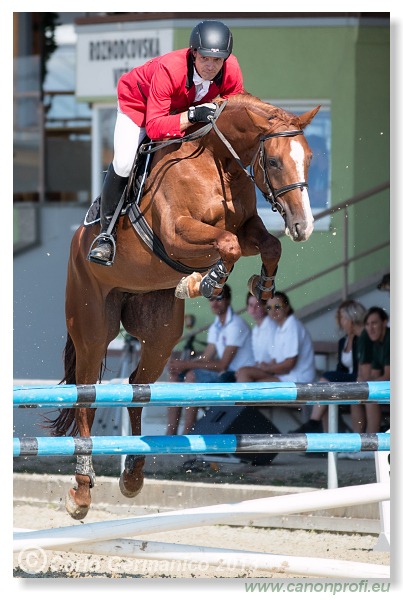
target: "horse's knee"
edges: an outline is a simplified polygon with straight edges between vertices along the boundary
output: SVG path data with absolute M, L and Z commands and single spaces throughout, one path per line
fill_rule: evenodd
M 218 238 L 217 243 L 218 249 L 223 260 L 231 262 L 232 264 L 239 260 L 242 254 L 241 246 L 240 245 L 237 236 L 229 232 L 226 231 Z

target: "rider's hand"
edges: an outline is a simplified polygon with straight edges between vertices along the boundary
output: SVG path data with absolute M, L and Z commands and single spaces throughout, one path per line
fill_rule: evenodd
M 212 103 L 206 103 L 196 106 L 191 106 L 188 111 L 188 119 L 191 123 L 202 122 L 208 122 L 210 119 L 207 117 L 214 117 L 217 108 L 216 104 Z

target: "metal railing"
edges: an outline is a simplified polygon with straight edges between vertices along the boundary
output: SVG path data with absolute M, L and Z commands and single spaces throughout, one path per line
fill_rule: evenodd
M 306 277 L 303 281 L 293 284 L 287 287 L 286 292 L 287 293 L 300 287 L 308 282 L 314 281 L 340 268 L 344 269 L 343 270 L 342 300 L 347 299 L 349 294 L 348 277 L 348 268 L 350 264 L 358 260 L 376 252 L 390 245 L 389 241 L 384 242 L 373 246 L 364 252 L 358 253 L 353 256 L 349 257 L 348 234 L 348 209 L 373 196 L 390 188 L 390 182 L 388 181 L 366 191 L 355 195 L 347 200 L 318 213 L 315 216 L 315 222 L 323 218 L 344 211 L 343 228 L 343 260 L 338 262 L 327 268 L 311 276 Z M 276 237 L 281 237 L 286 234 L 282 232 Z

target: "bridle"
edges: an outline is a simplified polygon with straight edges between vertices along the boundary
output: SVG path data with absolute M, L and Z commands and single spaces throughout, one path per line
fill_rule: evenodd
M 267 191 L 260 190 L 266 201 L 270 202 L 273 211 L 278 211 L 281 216 L 284 216 L 284 210 L 281 205 L 277 202 L 277 198 L 290 191 L 298 189 L 308 188 L 308 183 L 304 181 L 294 183 L 275 189 L 270 179 L 266 154 L 264 148 L 264 141 L 277 137 L 293 137 L 299 135 L 303 135 L 303 130 L 288 130 L 269 134 L 268 134 L 260 138 L 259 148 L 257 152 L 259 156 L 259 165 L 261 166 L 264 176 L 264 183 Z M 256 184 L 253 173 L 253 166 L 256 160 L 256 154 L 251 163 L 251 168 L 252 172 L 251 177 Z
M 265 141 L 277 137 L 293 137 L 299 135 L 304 135 L 303 130 L 289 130 L 267 134 L 261 137 L 259 141 L 259 146 L 250 164 L 251 173 L 245 168 L 236 152 L 217 127 L 215 119 L 211 121 L 213 129 L 221 140 L 226 146 L 234 158 L 245 173 L 254 183 L 258 187 L 266 201 L 270 203 L 273 211 L 278 212 L 284 219 L 285 212 L 282 206 L 277 200 L 278 197 L 294 189 L 298 189 L 308 188 L 308 183 L 304 181 L 294 183 L 275 189 L 270 179 L 266 155 L 264 147 Z M 264 175 L 264 180 L 265 190 L 262 190 L 255 180 L 254 168 L 257 158 Z

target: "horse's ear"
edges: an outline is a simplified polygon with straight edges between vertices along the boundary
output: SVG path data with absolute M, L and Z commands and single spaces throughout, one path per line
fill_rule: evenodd
M 265 115 L 263 114 L 261 115 L 246 108 L 246 112 L 251 120 L 254 126 L 263 132 L 265 132 L 268 128 L 268 119 L 267 114 Z
M 298 117 L 300 122 L 301 128 L 304 129 L 312 120 L 320 109 L 322 105 L 318 105 L 317 107 L 303 114 Z

